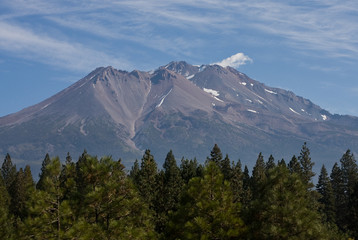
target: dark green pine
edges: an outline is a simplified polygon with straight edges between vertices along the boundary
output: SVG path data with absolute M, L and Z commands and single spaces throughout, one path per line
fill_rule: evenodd
M 319 210 L 324 217 L 324 220 L 332 224 L 335 223 L 335 204 L 333 190 L 331 182 L 327 171 L 324 165 L 323 165 L 321 169 L 321 170 L 316 187 L 317 191 L 320 195 L 318 201 L 320 204 Z

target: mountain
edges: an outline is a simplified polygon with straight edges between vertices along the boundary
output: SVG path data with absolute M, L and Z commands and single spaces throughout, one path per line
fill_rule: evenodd
M 277 160 L 284 157 L 288 162 L 293 154 L 298 154 L 303 143 L 307 142 L 312 154 L 313 162 L 329 165 L 338 160 L 347 147 L 353 150 L 358 149 L 358 118 L 351 116 L 333 115 L 308 100 L 283 89 L 269 87 L 249 77 L 233 68 L 216 65 L 193 66 L 185 62 L 172 62 L 151 72 L 137 71 L 127 72 L 108 67 L 97 68 L 85 77 L 64 90 L 40 103 L 15 113 L 0 118 L 0 153 L 4 156 L 8 152 L 17 163 L 39 164 L 47 152 L 52 156 L 58 155 L 63 159 L 68 151 L 76 159 L 86 148 L 90 154 L 101 156 L 110 154 L 117 158 L 122 158 L 129 168 L 135 158 L 140 159 L 144 149 L 150 148 L 159 163 L 163 162 L 167 152 L 172 149 L 177 158 L 185 157 L 190 158 L 197 156 L 199 161 L 204 161 L 215 142 L 219 145 L 224 153 L 228 153 L 232 160 L 240 159 L 251 167 L 260 151 L 267 157 L 272 153 Z

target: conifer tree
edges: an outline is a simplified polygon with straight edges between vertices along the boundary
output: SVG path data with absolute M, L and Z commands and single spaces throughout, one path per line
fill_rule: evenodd
M 266 167 L 265 165 L 266 170 L 266 174 L 268 177 L 269 170 L 274 168 L 276 166 L 274 158 L 272 155 L 272 153 L 269 157 L 267 162 L 266 163 Z
M 307 185 L 308 189 L 311 189 L 314 185 L 312 181 L 312 179 L 315 175 L 315 174 L 312 169 L 314 164 L 311 160 L 310 153 L 310 151 L 307 146 L 306 142 L 305 142 L 302 147 L 298 160 L 300 163 L 302 172 L 301 175 L 303 183 Z
M 182 158 L 181 161 L 180 170 L 183 181 L 187 184 L 191 178 L 197 177 L 199 173 L 198 172 L 198 168 L 199 166 L 197 161 L 196 158 L 193 160 L 186 159 Z
M 220 166 L 220 169 L 224 176 L 224 179 L 228 181 L 232 178 L 232 176 L 233 172 L 232 174 L 231 162 L 229 158 L 228 154 L 226 154 L 225 158 L 222 160 L 219 166 Z
M 36 188 L 40 190 L 43 190 L 43 182 L 44 180 L 47 176 L 47 165 L 51 162 L 50 157 L 48 153 L 46 153 L 45 157 L 42 163 L 41 171 L 39 176 L 39 180 L 36 185 Z
M 203 178 L 194 178 L 190 181 L 183 197 L 178 211 L 172 215 L 172 220 L 170 224 L 167 239 L 236 239 L 243 235 L 244 231 L 244 224 L 240 216 L 240 203 L 234 203 L 231 189 L 228 182 L 224 180 L 219 168 L 213 161 L 209 161 L 207 166 Z
M 243 207 L 244 209 L 248 207 L 249 204 L 252 200 L 252 194 L 251 181 L 251 177 L 250 177 L 248 168 L 245 164 L 243 175 L 243 194 L 242 201 Z
M 33 193 L 35 189 L 30 167 L 27 165 L 24 171 L 21 167 L 16 175 L 16 178 L 12 186 L 13 196 L 11 200 L 11 204 L 10 208 L 15 217 L 17 218 L 17 217 L 23 220 L 28 216 L 28 210 L 27 201 L 31 196 Z
M 170 151 L 167 155 L 165 161 L 163 165 L 164 173 L 164 181 L 167 205 L 165 210 L 167 211 L 176 209 L 180 198 L 183 185 L 183 181 L 181 175 L 179 167 L 178 167 L 174 156 L 172 152 L 172 150 L 170 150 Z
M 207 158 L 208 161 L 212 161 L 216 163 L 219 167 L 223 159 L 223 156 L 221 150 L 216 143 L 211 151 L 210 155 L 211 156 Z
M 39 189 L 32 194 L 30 200 L 30 212 L 29 216 L 25 221 L 25 227 L 24 232 L 25 236 L 37 239 L 61 239 L 65 230 L 69 228 L 73 223 L 69 223 L 64 220 L 72 215 L 69 205 L 62 202 L 63 194 L 62 190 L 60 187 L 61 163 L 58 157 L 49 160 L 45 159 L 42 170 L 45 172 L 41 172 L 42 181 Z
M 72 158 L 68 152 L 67 154 L 65 163 L 62 167 L 60 179 L 60 185 L 63 192 L 63 200 L 69 200 L 74 201 L 75 198 L 77 193 L 76 178 L 76 165 L 73 161 L 72 163 Z M 76 204 L 73 201 L 72 204 Z
M 136 159 L 131 169 L 129 176 L 131 180 L 132 180 L 135 185 L 138 185 L 139 183 L 139 177 L 140 169 L 138 160 Z
M 302 170 L 299 162 L 298 161 L 297 157 L 294 154 L 293 156 L 288 164 L 288 166 L 287 166 L 291 173 L 295 173 L 299 175 L 302 175 Z
M 324 220 L 332 224 L 335 223 L 335 204 L 333 190 L 331 182 L 327 171 L 324 165 L 323 165 L 321 169 L 321 170 L 316 188 L 318 192 L 320 195 L 318 201 L 321 205 L 320 205 L 319 209 L 321 213 L 324 217 Z
M 254 200 L 252 204 L 249 225 L 250 239 L 326 239 L 327 235 L 324 235 L 324 229 L 321 223 L 319 215 L 316 211 L 311 211 L 309 193 L 306 189 L 306 185 L 302 183 L 301 177 L 296 174 L 291 174 L 287 168 L 281 165 L 271 170 L 268 178 L 261 190 L 262 191 L 258 198 Z
M 355 188 L 354 186 L 353 192 L 350 198 L 350 204 L 349 217 L 350 221 L 348 225 L 348 227 L 350 230 L 354 239 L 358 239 L 358 183 L 356 183 Z
M 341 159 L 340 159 L 342 175 L 344 189 L 345 197 L 345 202 L 348 202 L 348 200 L 350 196 L 353 192 L 355 186 L 358 181 L 358 167 L 355 159 L 353 153 L 348 149 L 343 155 Z
M 10 195 L 11 195 L 10 186 L 12 185 L 16 178 L 16 172 L 17 174 L 16 166 L 12 162 L 10 155 L 7 153 L 5 157 L 4 161 L 2 165 L 1 172 L 6 188 Z
M 157 194 L 155 207 L 159 220 L 156 228 L 158 232 L 162 233 L 168 221 L 168 212 L 175 211 L 177 210 L 179 204 L 179 200 L 181 196 L 183 185 L 184 183 L 182 179 L 179 167 L 178 167 L 174 156 L 172 150 L 170 150 L 167 155 L 163 165 L 163 171 L 160 172 L 157 177 L 157 185 L 158 189 L 155 190 Z
M 230 180 L 230 184 L 233 194 L 233 201 L 236 202 L 242 202 L 244 196 L 244 192 L 243 179 L 242 165 L 240 160 L 237 160 L 239 161 L 235 164 L 233 161 L 232 166 L 232 176 Z
M 265 183 L 266 179 L 266 169 L 264 160 L 261 152 L 260 152 L 255 165 L 252 172 L 251 184 L 253 196 L 255 198 L 257 198 L 260 193 L 260 190 L 263 184 Z
M 333 191 L 335 206 L 334 205 L 335 213 L 335 222 L 339 227 L 342 231 L 344 228 L 344 219 L 345 213 L 341 211 L 344 209 L 344 187 L 342 171 L 341 170 L 337 163 L 335 163 L 333 167 L 330 175 L 331 183 Z
M 10 203 L 10 197 L 7 190 L 2 176 L 0 176 L 0 239 L 12 239 L 14 231 L 12 223 L 12 216 L 11 216 L 9 211 Z
M 342 181 L 343 193 L 343 198 L 339 208 L 340 214 L 340 225 L 342 229 L 349 230 L 354 230 L 349 228 L 352 220 L 352 216 L 350 216 L 351 209 L 355 207 L 351 205 L 352 203 L 351 198 L 354 192 L 355 187 L 358 182 L 358 167 L 355 159 L 353 153 L 352 154 L 349 149 L 343 155 L 340 160 L 341 166 Z
M 138 187 L 140 194 L 144 200 L 150 207 L 152 209 L 153 207 L 156 194 L 156 181 L 157 169 L 157 165 L 152 154 L 151 154 L 149 149 L 147 149 L 144 154 L 141 161 L 141 167 L 139 175 L 139 182 Z

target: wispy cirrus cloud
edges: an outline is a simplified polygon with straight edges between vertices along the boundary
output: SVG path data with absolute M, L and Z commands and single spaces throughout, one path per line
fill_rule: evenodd
M 98 46 L 78 36 L 74 37 L 67 33 L 69 29 L 85 33 L 105 41 L 125 41 L 126 45 L 137 44 L 134 48 L 138 46 L 167 54 L 173 56 L 185 57 L 193 55 L 193 51 L 199 47 L 205 48 L 209 40 L 221 36 L 232 39 L 240 44 L 243 31 L 248 31 L 252 34 L 265 34 L 269 36 L 279 38 L 279 42 L 302 54 L 338 58 L 358 59 L 358 3 L 350 1 L 318 0 L 307 2 L 256 0 L 245 0 L 241 1 L 187 0 L 158 1 L 128 0 L 116 1 L 112 0 L 62 1 L 28 0 L 15 0 L 1 3 L 0 7 L 6 9 L 0 17 L 3 26 L 0 46 L 3 50 L 21 53 L 25 56 L 31 55 L 46 62 L 53 62 L 66 68 L 79 69 L 98 64 L 94 59 L 99 57 L 113 64 L 130 64 L 111 55 L 111 47 L 99 51 Z M 66 36 L 65 40 L 60 40 L 54 35 L 49 34 L 54 29 Z M 37 23 L 26 22 L 24 18 L 36 16 Z M 36 30 L 39 25 L 43 31 L 50 30 L 47 34 L 40 33 Z M 10 46 L 13 40 L 16 46 Z M 14 27 L 11 34 L 9 27 Z M 21 39 L 20 35 L 27 36 Z
M 39 62 L 51 65 L 74 70 L 85 71 L 89 71 L 95 67 L 110 64 L 115 64 L 129 67 L 129 64 L 125 61 L 109 55 L 105 53 L 88 48 L 80 44 L 74 42 L 62 41 L 48 36 L 44 34 L 34 32 L 17 25 L 4 22 L 0 22 L 0 49 L 10 52 L 21 57 L 39 61 Z

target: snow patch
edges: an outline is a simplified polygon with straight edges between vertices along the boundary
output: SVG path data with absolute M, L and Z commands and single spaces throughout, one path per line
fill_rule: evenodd
M 216 97 L 220 95 L 218 91 L 211 89 L 203 88 L 204 91 L 211 94 L 212 95 Z
M 240 84 L 246 86 L 248 84 L 245 82 L 240 82 Z
M 325 115 L 321 115 L 321 116 L 324 121 L 327 120 L 327 116 Z
M 256 100 L 257 102 L 261 104 L 263 104 L 263 102 L 257 99 Z
M 165 99 L 170 93 L 172 90 L 171 88 L 170 90 L 167 94 L 162 97 L 160 102 L 156 107 L 156 108 L 160 107 L 163 103 Z
M 277 94 L 277 93 L 267 89 L 263 89 L 267 92 L 273 94 Z
M 96 88 L 94 82 L 92 85 L 94 89 Z
M 247 109 L 247 111 L 254 113 L 256 113 L 257 115 L 258 112 L 254 110 L 250 109 Z
M 300 114 L 294 110 L 290 107 L 289 108 L 292 112 L 296 114 L 300 115 L 302 114 Z
M 85 120 L 83 120 L 81 121 L 80 132 L 85 136 L 89 135 L 88 134 L 84 129 L 85 125 L 86 127 Z
M 252 103 L 252 100 L 248 99 L 244 99 L 247 101 L 251 103 Z
M 47 104 L 41 108 L 41 110 L 47 108 L 50 104 L 51 103 Z
M 212 103 L 212 106 L 215 106 L 215 103 Z
M 217 101 L 224 102 L 224 101 L 214 96 L 213 96 Z
M 253 87 L 255 85 L 252 83 L 249 84 Z
M 208 66 L 204 65 L 201 65 L 199 68 L 199 72 L 201 72 Z
M 185 77 L 189 80 L 193 78 L 194 76 L 194 74 L 192 75 Z
M 300 110 L 303 112 L 305 112 L 305 110 L 303 109 Z

